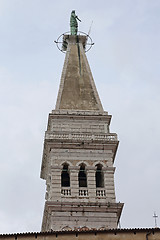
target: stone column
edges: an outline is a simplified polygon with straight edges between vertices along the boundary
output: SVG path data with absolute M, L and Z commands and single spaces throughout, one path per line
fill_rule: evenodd
M 95 201 L 96 195 L 96 181 L 95 177 L 96 167 L 93 167 L 89 166 L 91 167 L 86 167 L 87 175 L 88 193 L 90 202 L 91 201 Z
M 114 181 L 114 177 L 115 167 L 105 167 L 107 168 L 103 168 L 104 174 L 104 182 L 106 193 L 106 198 L 108 202 L 110 202 L 114 203 L 115 201 L 115 192 Z
M 79 188 L 78 175 L 80 167 L 81 166 L 71 166 L 69 167 L 70 173 L 70 181 L 71 193 L 71 197 L 78 198 L 79 196 Z

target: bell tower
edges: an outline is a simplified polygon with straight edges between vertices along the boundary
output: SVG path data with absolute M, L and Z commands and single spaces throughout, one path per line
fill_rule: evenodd
M 59 90 L 57 99 L 56 108 L 49 114 L 47 130 L 45 134 L 41 173 L 41 178 L 45 179 L 46 183 L 46 199 L 42 227 L 42 231 L 48 231 L 53 230 L 55 231 L 84 228 L 93 229 L 103 229 L 117 228 L 123 205 L 123 203 L 117 203 L 115 198 L 114 177 L 115 167 L 113 166 L 118 145 L 117 133 L 110 133 L 110 126 L 111 116 L 107 112 L 103 110 L 86 56 L 85 52 L 88 36 L 83 34 L 79 35 L 75 34 L 64 34 L 63 39 L 62 50 L 66 52 Z

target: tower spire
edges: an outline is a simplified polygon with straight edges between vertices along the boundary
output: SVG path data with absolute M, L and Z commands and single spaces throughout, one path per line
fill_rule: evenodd
M 56 105 L 56 109 L 67 109 L 82 110 L 86 110 L 103 111 L 102 105 L 99 98 L 94 81 L 92 75 L 86 56 L 85 51 L 87 37 L 83 35 L 63 35 L 63 45 L 67 46 L 65 60 L 62 73 L 59 91 Z

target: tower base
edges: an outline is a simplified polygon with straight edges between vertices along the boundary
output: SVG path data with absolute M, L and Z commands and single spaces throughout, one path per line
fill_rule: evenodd
M 69 230 L 84 229 L 82 228 L 93 229 L 110 229 L 117 228 L 117 227 L 123 206 L 123 203 L 109 203 L 108 201 L 107 205 L 103 203 L 78 203 L 74 202 L 72 203 L 68 202 L 62 203 L 46 201 L 42 226 L 42 230 L 43 232 L 52 230 L 54 231 Z

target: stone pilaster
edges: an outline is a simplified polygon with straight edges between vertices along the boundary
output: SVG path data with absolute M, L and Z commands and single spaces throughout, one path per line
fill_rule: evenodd
M 93 167 L 89 166 L 91 167 L 86 167 L 87 174 L 88 188 L 89 201 L 95 201 L 96 195 L 96 183 L 95 179 L 96 167 Z
M 72 167 L 72 166 L 68 169 L 70 169 L 70 181 L 71 185 L 70 183 L 71 189 L 71 194 L 72 198 L 78 199 L 79 195 L 79 185 L 78 178 L 79 168 L 81 167 L 77 166 Z
M 114 176 L 115 168 L 113 167 L 106 167 L 108 168 L 103 168 L 104 174 L 104 182 L 106 191 L 107 201 L 110 202 L 115 202 L 115 193 L 114 180 Z
M 51 190 L 51 197 L 52 195 L 51 200 L 54 201 L 52 200 L 56 201 L 60 201 L 61 199 L 61 176 L 62 166 L 52 166 L 51 171 L 51 187 L 50 192 Z

